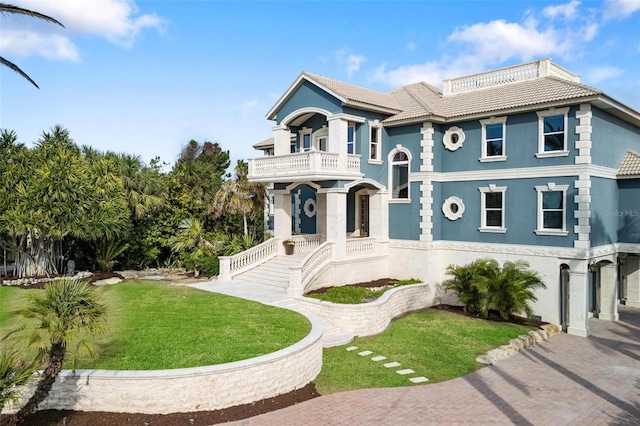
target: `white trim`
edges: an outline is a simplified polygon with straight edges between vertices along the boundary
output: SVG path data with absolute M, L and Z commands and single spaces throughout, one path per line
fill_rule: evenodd
M 369 132 L 367 144 L 367 158 L 370 164 L 382 164 L 383 161 L 381 156 L 382 138 L 382 130 L 383 126 L 381 122 L 377 119 L 368 122 L 369 126 Z M 372 136 L 375 130 L 376 134 L 376 143 L 375 158 L 372 158 L 371 154 Z
M 581 174 L 588 174 L 595 177 L 616 180 L 616 175 L 617 169 L 589 164 L 567 164 L 569 165 L 514 168 L 494 170 L 477 170 L 454 172 L 444 172 L 422 171 L 413 173 L 414 179 L 419 180 L 423 180 L 428 179 L 439 182 L 451 182 L 495 180 L 508 178 L 513 179 L 523 178 L 566 177 L 577 176 Z
M 304 107 L 292 112 L 282 119 L 279 126 L 281 128 L 287 128 L 289 122 L 298 117 L 305 114 L 312 113 L 316 113 L 326 116 L 324 117 L 329 117 L 332 115 L 330 111 L 321 108 L 313 107 Z
M 327 151 L 329 142 L 329 133 L 327 125 L 322 125 L 322 127 L 316 131 L 312 132 L 312 137 L 311 150 L 322 151 Z M 325 150 L 319 149 L 321 148 L 320 143 L 320 139 L 325 138 Z
M 448 151 L 454 151 L 461 148 L 466 138 L 464 131 L 460 128 L 456 126 L 450 126 L 445 132 L 443 138 L 443 144 Z M 455 142 L 452 140 L 454 136 L 457 136 L 457 140 Z
M 285 187 L 285 190 L 279 190 L 282 194 L 286 194 L 287 192 L 291 192 L 291 190 L 296 188 L 298 186 L 302 185 L 306 185 L 312 188 L 317 191 L 321 189 L 321 186 L 314 182 L 310 181 L 302 181 L 300 182 L 294 182 L 290 184 Z
M 389 203 L 407 202 L 411 202 L 411 189 L 410 184 L 412 155 L 409 149 L 406 148 L 399 144 L 397 144 L 388 154 L 387 158 L 388 162 L 388 177 L 389 199 Z M 407 167 L 407 198 L 394 198 L 393 175 L 393 167 L 396 165 L 402 165 L 406 163 Z M 407 156 L 407 160 L 394 162 L 393 158 L 397 154 L 402 152 Z
M 355 180 L 344 185 L 345 190 L 346 189 L 350 189 L 354 187 L 359 185 L 368 184 L 382 191 L 386 190 L 385 186 L 378 182 L 378 181 L 368 178 L 364 178 L 362 179 Z
M 362 124 L 366 121 L 365 117 L 344 113 L 338 113 L 327 116 L 327 121 L 338 120 L 350 121 Z
M 569 107 L 565 107 L 563 108 L 552 108 L 542 111 L 537 111 L 538 119 L 538 152 L 536 153 L 536 157 L 540 158 L 560 156 L 566 156 L 569 154 L 568 149 L 568 117 Z M 562 150 L 550 151 L 545 151 L 545 138 L 544 119 L 548 117 L 552 117 L 555 116 L 564 116 L 563 127 L 563 140 L 564 144 Z
M 566 220 L 567 206 L 567 191 L 570 185 L 556 185 L 552 182 L 547 184 L 534 187 L 537 192 L 537 228 L 534 232 L 538 235 L 564 236 L 568 235 Z M 562 229 L 552 228 L 544 228 L 543 194 L 546 192 L 561 192 L 563 197 L 562 204 Z
M 275 113 L 291 96 L 294 92 L 298 90 L 301 85 L 306 81 L 318 87 L 332 96 L 336 98 L 343 103 L 347 102 L 347 99 L 343 97 L 332 91 L 326 87 L 313 80 L 309 77 L 301 73 L 278 100 L 270 109 L 267 113 L 266 116 L 267 119 L 271 120 L 275 119 Z M 281 123 L 285 121 L 282 119 Z
M 433 188 L 432 182 L 428 177 L 421 181 L 420 188 L 421 194 L 420 203 L 420 227 L 421 231 L 420 238 L 421 241 L 433 241 L 433 236 L 432 230 L 433 228 L 433 200 L 432 196 Z M 420 129 L 421 139 L 420 144 L 422 151 L 420 154 L 421 164 L 419 170 L 423 172 L 433 172 L 433 161 L 434 155 L 433 151 L 434 143 L 433 137 L 435 130 L 431 122 L 425 121 Z
M 481 226 L 477 229 L 481 232 L 506 233 L 506 214 L 505 203 L 507 186 L 497 186 L 492 184 L 487 187 L 479 187 L 478 189 L 481 193 L 480 214 L 481 212 Z M 486 220 L 487 213 L 488 211 L 486 205 L 486 193 L 502 193 L 500 210 L 501 214 L 501 226 L 491 226 L 487 225 Z
M 506 161 L 507 157 L 506 152 L 506 122 L 508 117 L 504 116 L 498 117 L 493 116 L 488 119 L 480 120 L 482 127 L 481 154 L 479 160 L 481 162 L 485 162 Z M 494 125 L 496 124 L 502 124 L 502 155 L 487 156 L 487 140 L 486 129 L 487 125 Z
M 444 202 L 442 206 L 442 211 L 446 218 L 452 221 L 454 221 L 462 217 L 465 210 L 465 206 L 462 199 L 458 197 L 454 196 L 449 196 Z M 453 212 L 452 205 L 457 205 L 457 211 Z
M 312 218 L 316 215 L 317 209 L 316 201 L 312 198 L 308 198 L 305 202 L 303 208 L 303 210 L 305 214 L 308 218 Z
M 299 137 L 297 146 L 298 150 L 297 152 L 307 152 L 311 151 L 313 147 L 313 143 L 312 130 L 311 128 L 303 127 L 298 131 L 298 133 Z M 305 148 L 304 143 L 304 136 L 307 136 L 305 135 L 309 135 L 309 148 L 307 149 Z

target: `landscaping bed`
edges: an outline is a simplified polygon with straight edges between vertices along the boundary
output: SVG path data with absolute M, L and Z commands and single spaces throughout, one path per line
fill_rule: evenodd
M 421 283 L 421 281 L 414 279 L 409 279 L 401 280 L 389 278 L 385 278 L 366 282 L 362 282 L 343 286 L 329 287 L 325 287 L 309 291 L 305 296 L 324 301 L 343 304 L 358 304 L 371 302 L 377 299 L 388 290 L 405 285 Z

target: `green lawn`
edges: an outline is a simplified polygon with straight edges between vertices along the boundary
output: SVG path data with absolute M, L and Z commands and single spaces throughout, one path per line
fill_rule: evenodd
M 108 309 L 107 333 L 96 340 L 99 356 L 91 360 L 81 360 L 76 368 L 120 369 L 140 370 L 179 368 L 218 364 L 245 359 L 273 352 L 291 345 L 305 337 L 310 332 L 310 324 L 306 318 L 294 312 L 245 300 L 189 288 L 146 281 L 131 280 L 118 284 L 96 288 Z M 27 291 L 6 287 L 0 287 L 0 335 L 4 335 L 17 321 L 9 312 L 18 308 Z
M 398 318 L 385 332 L 373 337 L 357 338 L 350 344 L 324 350 L 322 371 L 315 382 L 319 393 L 324 394 L 363 388 L 408 386 L 412 384 L 407 377 L 426 376 L 431 384 L 463 376 L 483 366 L 475 361 L 476 356 L 485 353 L 490 349 L 506 344 L 513 338 L 521 334 L 525 334 L 532 328 L 506 323 L 492 322 L 480 319 L 468 317 L 433 309 Z M 401 376 L 394 371 L 407 368 L 414 370 L 415 374 L 408 376 Z M 382 365 L 393 361 L 401 363 L 401 368 L 386 368 Z M 378 355 L 387 356 L 386 360 L 374 362 L 370 359 Z M 374 351 L 371 355 L 360 357 L 357 353 L 366 350 Z M 360 349 L 351 352 L 345 351 L 348 346 L 356 346 Z

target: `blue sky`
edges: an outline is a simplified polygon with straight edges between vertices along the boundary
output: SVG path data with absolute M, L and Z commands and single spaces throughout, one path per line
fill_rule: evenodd
M 57 123 L 67 127 L 78 145 L 90 145 L 98 149 L 137 154 L 147 161 L 157 155 L 170 164 L 189 139 L 215 141 L 231 152 L 233 160 L 260 155 L 250 146 L 272 135 L 272 124 L 264 115 L 302 70 L 308 71 L 382 91 L 421 80 L 440 86 L 444 79 L 548 57 L 564 67 L 582 76 L 582 82 L 596 87 L 636 110 L 640 110 L 640 0 L 570 1 L 339 1 L 238 1 L 12 0 L 14 4 L 47 14 L 64 23 L 66 28 L 15 15 L 0 17 L 0 55 L 17 64 L 39 84 L 40 91 L 11 70 L 0 68 L 0 127 L 16 130 L 20 141 L 31 145 L 45 131 Z

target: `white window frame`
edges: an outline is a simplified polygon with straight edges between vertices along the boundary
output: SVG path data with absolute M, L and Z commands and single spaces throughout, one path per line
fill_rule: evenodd
M 481 232 L 498 233 L 506 233 L 506 211 L 505 207 L 506 195 L 507 186 L 498 186 L 491 184 L 487 187 L 479 187 L 478 189 L 481 194 L 481 206 L 480 210 L 481 214 L 481 226 L 477 229 Z M 501 212 L 501 226 L 488 226 L 486 222 L 487 209 L 486 204 L 486 193 L 502 193 L 501 200 L 502 201 L 500 210 Z
M 489 119 L 479 120 L 482 125 L 482 132 L 481 155 L 479 159 L 480 162 L 488 162 L 505 161 L 507 160 L 506 149 L 506 123 L 507 119 L 506 115 L 501 117 L 490 117 Z M 502 155 L 497 155 L 491 156 L 487 155 L 487 134 L 486 129 L 488 125 L 496 125 L 498 124 L 502 124 Z
M 311 151 L 327 151 L 328 147 L 328 129 L 326 125 L 323 125 L 321 128 L 314 132 L 312 134 Z M 319 149 L 321 148 L 320 140 L 324 138 L 325 140 L 325 149 L 323 150 Z
M 356 123 L 354 122 L 348 122 L 347 129 L 347 154 L 356 154 Z M 353 134 L 353 140 L 349 142 L 349 128 L 353 128 L 352 136 Z M 349 147 L 351 146 L 352 148 L 352 152 L 349 152 Z
M 367 149 L 368 150 L 367 155 L 369 164 L 382 164 L 383 162 L 381 157 L 382 137 L 383 132 L 382 131 L 383 127 L 379 120 L 369 121 L 369 135 Z M 377 136 L 375 154 L 376 158 L 371 158 L 371 154 L 372 136 L 375 131 Z
M 569 155 L 568 146 L 568 119 L 569 107 L 563 108 L 553 108 L 543 111 L 537 111 L 538 119 L 538 151 L 536 154 L 536 158 L 560 157 Z M 562 150 L 552 151 L 544 151 L 545 143 L 544 119 L 548 117 L 552 117 L 554 116 L 564 116 L 564 129 L 563 133 L 564 137 L 564 145 Z
M 452 221 L 454 221 L 461 218 L 465 210 L 465 206 L 462 199 L 456 196 L 449 196 L 444 202 L 442 206 L 442 211 L 446 218 Z M 454 204 L 456 208 L 454 212 Z
M 411 203 L 411 168 L 412 156 L 410 151 L 399 144 L 388 153 L 388 173 L 389 203 Z M 393 198 L 393 167 L 396 165 L 404 164 L 407 163 L 407 198 Z M 407 161 L 395 162 L 393 160 L 394 156 L 400 152 L 405 153 L 407 157 Z
M 570 185 L 556 185 L 552 182 L 545 185 L 535 186 L 537 193 L 537 228 L 534 232 L 538 235 L 559 236 L 564 236 L 568 235 L 566 219 L 567 205 L 567 191 Z M 562 192 L 563 196 L 562 223 L 562 229 L 550 228 L 544 228 L 543 194 L 546 192 Z
M 308 152 L 312 150 L 313 144 L 312 130 L 313 129 L 304 127 L 299 132 L 299 152 Z M 304 137 L 305 135 L 309 135 L 309 139 L 310 141 L 309 145 L 309 149 L 305 149 L 304 142 Z

